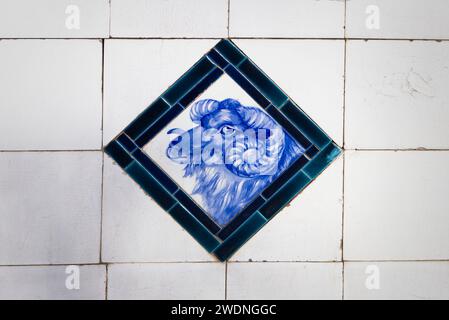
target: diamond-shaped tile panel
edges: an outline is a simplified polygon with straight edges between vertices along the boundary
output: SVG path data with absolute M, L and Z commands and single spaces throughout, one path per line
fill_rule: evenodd
M 231 41 L 223 39 L 205 55 L 105 147 L 105 152 L 111 156 L 141 188 L 163 208 L 207 250 L 223 261 L 227 259 L 266 223 L 272 218 L 328 166 L 341 152 L 340 148 L 271 80 Z

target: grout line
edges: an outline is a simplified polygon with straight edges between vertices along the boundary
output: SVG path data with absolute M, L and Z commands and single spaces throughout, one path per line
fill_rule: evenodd
M 343 151 L 342 160 L 342 187 L 341 226 L 341 248 L 340 255 L 341 253 L 342 271 L 342 288 L 341 286 L 342 294 L 342 301 L 345 297 L 345 273 L 344 250 L 344 233 L 345 211 L 345 157 L 346 159 L 345 151 L 346 121 L 346 89 L 347 67 L 347 4 L 347 0 L 345 0 L 344 3 L 344 46 L 343 69 L 343 97 L 342 132 L 342 147 Z
M 108 292 L 109 278 L 109 274 L 108 276 L 109 270 L 109 264 L 106 264 L 105 267 L 106 267 L 105 282 L 105 300 L 108 300 Z
M 449 149 L 445 149 L 441 148 L 442 149 L 434 148 L 436 149 L 426 148 L 411 148 L 397 149 L 391 148 L 393 149 L 383 148 L 372 148 L 374 149 L 366 148 L 353 148 L 347 149 L 346 147 L 345 151 L 360 151 L 367 152 L 374 151 L 397 152 L 408 152 L 413 151 L 432 152 L 432 151 L 436 152 L 443 151 L 441 152 L 448 151 L 449 151 Z
M 227 21 L 227 37 L 230 38 L 230 4 L 231 0 L 228 0 Z
M 403 148 L 405 149 L 397 148 L 346 148 L 343 146 L 344 151 L 359 151 L 368 152 L 372 151 L 373 152 L 377 151 L 394 152 L 404 152 L 417 151 L 438 152 L 436 151 L 442 152 L 449 151 L 449 148 Z M 103 152 L 103 140 L 101 149 L 68 149 L 40 150 L 36 149 L 26 150 L 0 150 L 0 153 L 14 153 L 37 152 Z
M 228 36 L 231 39 L 241 39 L 248 40 L 246 39 L 261 40 L 341 40 L 364 41 L 408 41 L 412 42 L 414 41 L 437 42 L 449 42 L 449 38 L 445 39 L 441 39 L 433 38 L 435 39 L 413 38 L 374 38 L 352 37 L 262 37 L 264 36 L 256 37 L 245 37 L 233 36 L 232 38 Z M 37 38 L 14 38 L 12 37 L 0 38 L 0 42 L 2 40 L 98 40 L 109 39 L 132 40 L 218 40 L 223 38 L 221 37 L 143 37 L 119 37 L 121 36 L 114 37 L 111 36 L 107 37 L 85 37 L 61 38 L 57 37 Z
M 228 267 L 228 261 L 225 261 L 225 280 L 224 278 L 225 284 L 225 300 L 227 300 L 227 287 L 228 281 L 227 283 Z
M 104 198 L 104 152 L 102 152 L 101 180 L 100 205 L 100 228 L 99 251 L 99 258 L 101 263 L 103 259 L 102 255 L 103 255 L 102 249 L 103 245 L 103 220 Z M 105 72 L 104 65 L 105 61 L 104 56 L 105 50 L 105 41 L 103 38 L 102 43 L 102 60 L 101 93 L 101 97 L 102 101 L 101 106 L 101 148 L 103 151 L 104 145 L 104 141 L 103 143 L 104 137 L 104 76 Z
M 109 5 L 109 23 L 108 28 L 109 38 L 111 38 L 111 21 L 112 17 L 111 13 L 112 11 L 111 0 L 108 1 Z
M 35 149 L 31 150 L 0 150 L 0 153 L 17 153 L 36 152 L 80 152 L 100 152 L 103 150 L 101 149 L 71 149 L 63 150 L 65 149 L 57 150 L 40 150 Z
M 227 264 L 231 263 L 236 264 L 256 264 L 260 263 L 271 264 L 275 263 L 319 264 L 354 263 L 418 263 L 422 262 L 449 263 L 449 259 L 371 259 L 363 260 L 352 259 L 348 260 L 317 261 L 297 260 L 275 260 L 271 261 L 265 260 L 239 261 L 230 261 L 226 262 L 226 270 L 227 268 Z M 10 264 L 0 265 L 0 268 L 5 267 L 53 267 L 74 265 L 79 266 L 96 266 L 125 265 L 168 264 L 217 264 L 222 262 L 216 261 L 157 261 L 152 262 L 146 261 L 147 262 L 105 262 L 97 263 L 99 262 L 89 263 L 55 263 L 45 264 L 41 263 L 37 264 Z M 227 280 L 227 274 L 226 276 L 226 282 Z

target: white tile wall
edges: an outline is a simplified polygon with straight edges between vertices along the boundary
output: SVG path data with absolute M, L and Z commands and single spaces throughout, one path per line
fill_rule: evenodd
M 105 145 L 166 89 L 173 83 L 211 48 L 216 44 L 218 40 L 181 40 L 106 40 L 105 45 L 104 124 L 104 139 Z
M 239 250 L 232 260 L 246 261 L 250 260 L 257 261 L 336 261 L 341 259 L 342 219 L 342 178 L 343 160 L 341 156 L 308 187 L 268 224 L 262 229 L 244 246 Z
M 346 116 L 346 148 L 384 148 L 389 149 L 402 148 L 449 148 L 449 105 L 449 42 L 419 41 L 349 41 L 347 49 Z
M 345 299 L 411 299 L 415 300 L 430 299 L 449 299 L 449 262 L 375 262 L 357 263 L 353 262 L 345 263 Z
M 0 38 L 101 38 L 108 37 L 109 33 L 109 7 L 108 0 L 0 0 Z
M 343 138 L 343 112 L 344 42 L 340 40 L 261 40 L 235 40 L 236 44 L 265 72 L 315 121 L 341 146 Z
M 449 153 L 449 102 L 448 0 L 360 0 L 356 1 L 276 0 L 0 0 L 0 299 L 104 299 L 142 299 L 297 299 L 301 298 L 348 299 L 449 299 L 449 253 L 447 184 Z M 227 267 L 208 254 L 107 157 L 98 150 L 105 144 L 228 32 L 237 44 L 340 145 L 348 150 L 266 227 L 239 250 Z M 81 267 L 81 290 L 66 290 L 66 264 L 87 264 Z M 378 270 L 380 290 L 368 290 L 366 280 L 373 281 L 373 270 Z M 68 29 L 68 23 L 79 8 L 80 29 Z M 374 25 L 378 9 L 379 29 L 366 28 Z
M 5 265 L 21 264 L 92 263 L 99 262 L 101 183 L 101 152 L 0 152 L 0 215 L 2 223 L 0 225 L 0 264 Z
M 449 39 L 449 21 L 447 18 L 448 10 L 448 4 L 447 0 L 430 0 L 426 1 L 416 0 L 359 0 L 355 1 L 346 1 L 347 9 L 347 36 L 359 38 L 390 38 L 413 39 Z
M 227 0 L 188 0 L 190 1 L 179 0 L 111 0 L 111 35 L 114 37 L 149 37 L 160 38 L 183 37 L 191 38 L 212 37 L 218 38 L 227 36 Z
M 225 266 L 221 263 L 163 263 L 161 264 L 114 264 L 109 267 L 108 280 L 108 299 L 169 299 L 224 299 L 225 293 Z
M 449 259 L 449 235 L 447 231 L 449 223 L 449 199 L 447 195 L 447 183 L 449 179 L 449 152 L 445 151 L 366 151 L 364 152 L 347 152 L 345 166 L 345 204 L 344 259 L 349 260 L 404 260 Z
M 103 208 L 103 242 L 102 260 L 107 262 L 170 261 L 215 261 L 214 257 L 209 254 L 160 207 L 141 190 L 139 186 L 124 173 L 122 169 L 107 156 L 105 158 Z
M 93 299 L 97 300 L 105 298 L 106 272 L 106 267 L 103 265 L 85 265 L 83 266 L 32 266 L 0 267 L 0 299 L 40 299 L 38 300 L 46 299 L 57 300 L 68 299 L 72 300 L 77 299 Z M 73 277 L 79 275 L 79 288 L 73 286 L 75 282 L 72 282 Z M 76 272 L 74 268 L 80 268 Z
M 287 263 L 281 262 L 275 263 L 267 262 L 265 263 L 229 263 L 227 277 L 227 295 L 228 299 L 324 299 L 341 299 L 342 295 L 342 263 Z
M 101 99 L 102 77 L 102 45 L 100 40 L 1 40 L 0 45 L 0 115 L 0 150 L 64 150 L 101 149 L 101 117 L 102 103 Z
M 332 38 L 343 37 L 344 33 L 344 1 L 327 1 L 305 0 L 300 1 L 292 0 L 230 0 L 230 24 L 229 29 L 231 37 L 242 37 L 293 38 L 297 37 L 306 38 Z

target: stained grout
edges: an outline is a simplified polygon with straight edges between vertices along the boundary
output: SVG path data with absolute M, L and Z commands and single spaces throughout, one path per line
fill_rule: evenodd
M 224 291 L 225 296 L 224 299 L 227 300 L 227 294 L 228 280 L 227 282 L 228 274 L 228 261 L 226 261 L 225 264 L 225 280 L 224 278 L 225 284 L 225 293 Z
M 100 222 L 101 222 L 100 226 L 99 257 L 101 263 L 103 258 L 102 256 L 103 236 L 103 220 L 104 198 L 104 152 L 102 152 L 101 180 L 100 205 Z M 102 44 L 102 61 L 101 94 L 101 148 L 103 151 L 104 145 L 104 141 L 103 143 L 104 137 L 104 81 L 105 67 L 104 69 L 105 61 L 105 42 L 103 39 Z
M 415 41 L 436 42 L 449 42 L 449 39 L 444 39 L 404 38 L 374 38 L 352 37 L 244 37 L 234 36 L 230 37 L 228 33 L 228 39 L 245 40 L 251 39 L 256 40 L 339 40 L 362 41 L 407 41 L 411 42 Z M 111 37 L 85 37 L 61 38 L 57 37 L 39 38 L 0 38 L 0 41 L 5 40 L 115 40 L 113 39 L 122 40 L 219 40 L 223 38 L 219 36 L 215 37 L 118 37 Z
M 20 153 L 33 152 L 37 153 L 42 152 L 42 153 L 47 152 L 102 152 L 102 149 L 66 149 L 56 150 L 42 150 L 35 149 L 31 150 L 0 150 L 0 153 Z
M 345 139 L 346 133 L 345 128 L 346 118 L 345 120 L 346 112 L 346 91 L 347 51 L 347 0 L 345 0 L 344 3 L 344 39 L 345 37 L 344 44 L 343 69 L 343 96 L 342 133 L 342 147 L 343 151 L 342 158 L 342 189 L 341 222 L 341 242 L 340 244 L 341 248 L 340 255 L 341 253 L 342 271 L 342 285 L 341 290 L 342 300 L 344 300 L 345 294 L 344 287 L 345 289 L 345 274 L 344 251 L 344 239 L 345 199 Z
M 230 1 L 232 0 L 228 0 L 227 17 L 227 37 L 230 38 Z
M 317 261 L 299 260 L 264 260 L 242 261 L 227 261 L 225 265 L 232 264 L 271 264 L 275 263 L 302 264 L 324 264 L 359 263 L 427 263 L 431 262 L 438 263 L 449 263 L 449 259 L 374 259 L 361 260 L 357 259 L 350 259 L 348 260 Z M 222 264 L 218 261 L 152 261 L 154 262 L 146 261 L 139 262 L 105 262 L 97 263 L 99 262 L 91 263 L 64 263 L 42 264 L 43 263 L 35 264 L 10 264 L 0 265 L 0 268 L 5 267 L 53 267 L 74 265 L 82 267 L 83 266 L 100 266 L 123 265 L 144 265 L 167 264 Z
M 105 300 L 108 300 L 108 294 L 109 278 L 109 264 L 106 264 L 105 277 Z
M 344 148 L 343 146 L 344 151 L 350 151 L 373 152 L 377 151 L 394 152 L 406 152 L 415 151 L 442 152 L 449 151 L 449 148 L 398 148 L 394 149 L 392 148 Z M 33 149 L 31 150 L 0 150 L 0 153 L 17 153 L 36 152 L 34 153 L 43 152 L 103 152 L 103 149 L 78 149 L 44 150 Z M 103 141 L 102 144 L 103 146 Z

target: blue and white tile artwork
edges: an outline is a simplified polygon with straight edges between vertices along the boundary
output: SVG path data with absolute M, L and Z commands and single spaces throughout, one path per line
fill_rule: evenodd
M 304 148 L 289 135 L 244 91 L 228 75 L 224 75 L 205 91 L 176 118 L 172 121 L 145 146 L 144 150 L 162 170 L 163 170 L 221 227 L 225 226 L 290 165 L 305 152 Z

